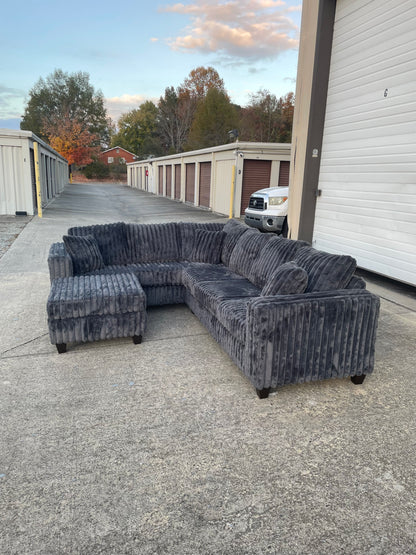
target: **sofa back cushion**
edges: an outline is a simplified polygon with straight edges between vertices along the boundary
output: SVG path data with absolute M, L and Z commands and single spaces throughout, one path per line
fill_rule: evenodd
M 224 226 L 223 230 L 226 234 L 224 239 L 221 257 L 221 261 L 224 265 L 229 266 L 230 259 L 233 251 L 240 237 L 247 231 L 253 229 L 243 223 L 233 219 L 229 219 Z
M 173 222 L 168 223 L 154 224 L 126 224 L 128 251 L 131 263 L 165 261 L 180 261 L 180 244 L 177 234 L 177 224 Z
M 273 235 L 260 233 L 257 229 L 250 229 L 241 236 L 233 250 L 231 255 L 228 267 L 233 271 L 247 278 L 248 279 L 253 264 L 257 259 L 266 243 L 272 239 Z
M 195 232 L 194 246 L 190 257 L 190 261 L 212 264 L 219 264 L 221 260 L 221 254 L 223 242 L 225 235 L 224 231 L 213 231 L 202 229 L 197 229 Z
M 85 226 L 73 227 L 68 230 L 68 235 L 73 236 L 79 236 L 92 235 L 96 240 L 105 265 L 122 265 L 130 263 L 128 253 L 126 233 L 126 224 L 121 221 L 116 223 Z
M 263 296 L 284 295 L 301 294 L 305 292 L 308 284 L 308 274 L 304 269 L 298 266 L 293 262 L 286 262 L 278 267 L 268 279 L 262 290 L 261 295 Z
M 279 266 L 294 259 L 298 250 L 302 247 L 309 245 L 306 242 L 287 239 L 280 236 L 273 236 L 272 239 L 265 244 L 259 256 L 252 266 L 248 279 L 259 288 L 263 288 L 269 278 L 276 270 Z
M 71 258 L 74 272 L 74 275 L 82 275 L 91 272 L 101 270 L 104 266 L 104 261 L 97 242 L 93 235 L 77 236 L 68 235 L 62 237 L 67 251 Z
M 298 252 L 294 260 L 298 265 L 305 269 L 308 274 L 308 284 L 306 292 L 312 292 L 333 290 L 346 288 L 356 269 L 356 260 L 350 256 L 344 255 L 332 254 L 314 249 L 309 247 L 302 247 Z
M 222 231 L 224 226 L 223 222 L 194 223 L 190 222 L 179 222 L 177 225 L 177 234 L 180 247 L 180 256 L 182 261 L 190 260 L 191 255 L 194 248 L 195 240 L 195 232 L 199 229 L 211 231 Z

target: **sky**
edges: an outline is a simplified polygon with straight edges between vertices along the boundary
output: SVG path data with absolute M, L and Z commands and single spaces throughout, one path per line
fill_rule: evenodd
M 164 93 L 166 87 L 178 87 L 194 68 L 201 66 L 215 68 L 224 81 L 225 87 L 233 102 L 242 106 L 247 105 L 251 95 L 264 88 L 279 97 L 295 89 L 301 10 L 301 0 L 186 0 L 182 2 L 158 0 L 127 0 L 119 3 L 106 0 L 74 0 L 70 2 L 58 0 L 21 0 L 18 6 L 12 2 L 3 2 L 0 23 L 0 127 L 18 129 L 30 90 L 41 76 L 45 78 L 57 68 L 69 73 L 81 71 L 89 73 L 91 84 L 104 95 L 108 112 L 115 122 L 122 114 L 149 100 L 156 102 Z

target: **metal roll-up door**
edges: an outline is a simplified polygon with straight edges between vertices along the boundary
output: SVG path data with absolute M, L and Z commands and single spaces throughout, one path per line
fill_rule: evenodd
M 199 193 L 199 206 L 210 208 L 210 199 L 211 177 L 211 162 L 200 162 L 200 170 Z
M 289 182 L 290 162 L 288 161 L 281 161 L 280 164 L 279 178 L 278 182 L 278 186 L 289 186 Z
M 181 192 L 181 164 L 176 164 L 175 167 L 175 180 L 174 197 L 175 199 L 180 200 Z
M 248 207 L 251 194 L 261 189 L 270 187 L 271 167 L 271 160 L 250 160 L 248 159 L 244 161 L 242 186 L 241 209 L 241 214 L 244 214 L 245 209 Z
M 158 166 L 158 191 L 159 195 L 163 195 L 163 166 Z
M 393 2 L 389 0 L 337 0 L 319 178 L 319 195 L 317 200 L 312 244 L 318 249 L 351 255 L 356 259 L 360 267 L 416 285 L 416 191 L 415 187 L 416 165 L 416 98 L 415 94 L 416 72 L 416 44 L 415 35 L 416 5 L 414 1 Z
M 195 163 L 186 164 L 186 169 L 185 192 L 185 201 L 190 203 L 194 203 L 195 195 Z
M 167 165 L 166 168 L 166 196 L 170 198 L 171 196 L 172 173 L 172 167 L 171 165 Z

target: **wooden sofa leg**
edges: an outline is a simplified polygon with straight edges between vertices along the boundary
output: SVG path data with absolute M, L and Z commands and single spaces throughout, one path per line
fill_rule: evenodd
M 354 376 L 351 376 L 351 380 L 355 385 L 359 385 L 363 383 L 366 376 L 367 375 L 358 375 Z
M 136 344 L 141 344 L 142 340 L 142 335 L 134 335 L 133 338 L 133 343 Z
M 56 347 L 59 354 L 65 353 L 67 351 L 67 347 L 66 343 L 59 343 L 61 344 L 56 344 Z
M 264 399 L 268 397 L 270 392 L 270 389 L 272 388 L 264 388 L 260 390 L 258 389 L 256 389 L 257 394 L 260 399 Z

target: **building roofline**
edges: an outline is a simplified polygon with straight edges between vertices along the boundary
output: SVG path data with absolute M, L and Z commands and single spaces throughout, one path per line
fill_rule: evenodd
M 41 139 L 31 131 L 21 130 L 13 130 L 5 128 L 0 128 L 0 137 L 7 137 L 24 138 L 31 139 L 41 145 L 46 149 L 52 152 L 60 158 L 66 162 L 68 162 L 66 158 L 65 158 L 54 149 L 47 143 Z
M 161 157 L 149 158 L 129 163 L 127 165 L 132 164 L 136 164 L 138 163 L 160 161 L 204 154 L 209 154 L 215 152 L 220 152 L 230 150 L 259 151 L 268 151 L 281 149 L 291 151 L 291 143 L 276 143 L 254 142 L 243 142 L 237 141 L 235 142 L 226 144 L 197 150 L 184 152 Z
M 116 146 L 101 152 L 100 154 L 104 154 L 110 151 L 119 148 L 117 149 L 121 149 L 135 157 L 137 157 L 137 155 L 129 151 L 123 147 L 119 146 Z

